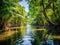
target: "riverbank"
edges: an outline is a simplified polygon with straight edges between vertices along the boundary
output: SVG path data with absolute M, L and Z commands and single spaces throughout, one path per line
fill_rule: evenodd
M 10 31 L 6 31 L 0 34 L 0 41 L 5 40 L 10 38 L 8 37 L 10 37 L 18 31 L 12 31 L 8 30 Z

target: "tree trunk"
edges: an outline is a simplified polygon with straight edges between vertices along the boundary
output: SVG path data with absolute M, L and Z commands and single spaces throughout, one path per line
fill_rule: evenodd
M 44 5 L 44 0 L 42 0 L 43 12 L 44 15 L 49 25 L 55 25 L 48 17 L 46 13 L 46 11 Z

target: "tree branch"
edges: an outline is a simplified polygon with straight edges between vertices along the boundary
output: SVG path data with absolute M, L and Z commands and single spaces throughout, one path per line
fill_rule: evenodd
M 44 5 L 44 0 L 42 0 L 43 12 L 44 15 L 48 23 L 52 25 L 55 25 L 48 17 L 46 13 L 46 11 Z

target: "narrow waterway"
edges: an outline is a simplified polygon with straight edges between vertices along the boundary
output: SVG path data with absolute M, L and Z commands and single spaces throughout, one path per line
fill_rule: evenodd
M 44 36 L 46 31 L 44 30 L 43 29 L 43 28 L 39 26 L 40 27 L 36 27 L 35 25 L 35 27 L 28 24 L 27 26 L 23 28 L 18 30 L 17 28 L 18 33 L 16 33 L 12 36 L 8 38 L 10 39 L 2 41 L 1 40 L 0 45 L 60 45 L 55 41 L 56 42 L 55 44 L 53 39 L 48 39 L 48 36 L 45 40 L 45 36 Z M 39 28 L 39 29 L 38 30 L 38 28 Z
M 31 32 L 32 28 L 31 30 L 31 25 L 27 25 L 26 32 L 21 41 L 19 38 L 16 44 L 17 45 L 32 45 L 32 43 L 34 40 L 35 39 L 31 36 Z
M 31 25 L 28 24 L 26 30 L 26 32 L 21 41 L 19 38 L 16 44 L 17 45 L 54 45 L 53 40 L 48 40 L 48 39 L 44 41 L 43 39 L 43 41 L 41 40 L 42 36 L 42 34 L 40 33 L 43 33 L 38 30 L 33 30 Z

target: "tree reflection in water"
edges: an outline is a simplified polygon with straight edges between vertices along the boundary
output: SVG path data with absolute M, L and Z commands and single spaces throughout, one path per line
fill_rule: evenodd
M 43 31 L 35 30 L 31 31 L 32 29 L 31 30 L 31 25 L 27 25 L 26 33 L 25 34 L 22 39 L 22 40 L 19 41 L 18 39 L 19 44 L 18 42 L 17 45 L 54 45 L 53 42 L 53 40 L 46 39 L 45 41 L 43 38 Z

